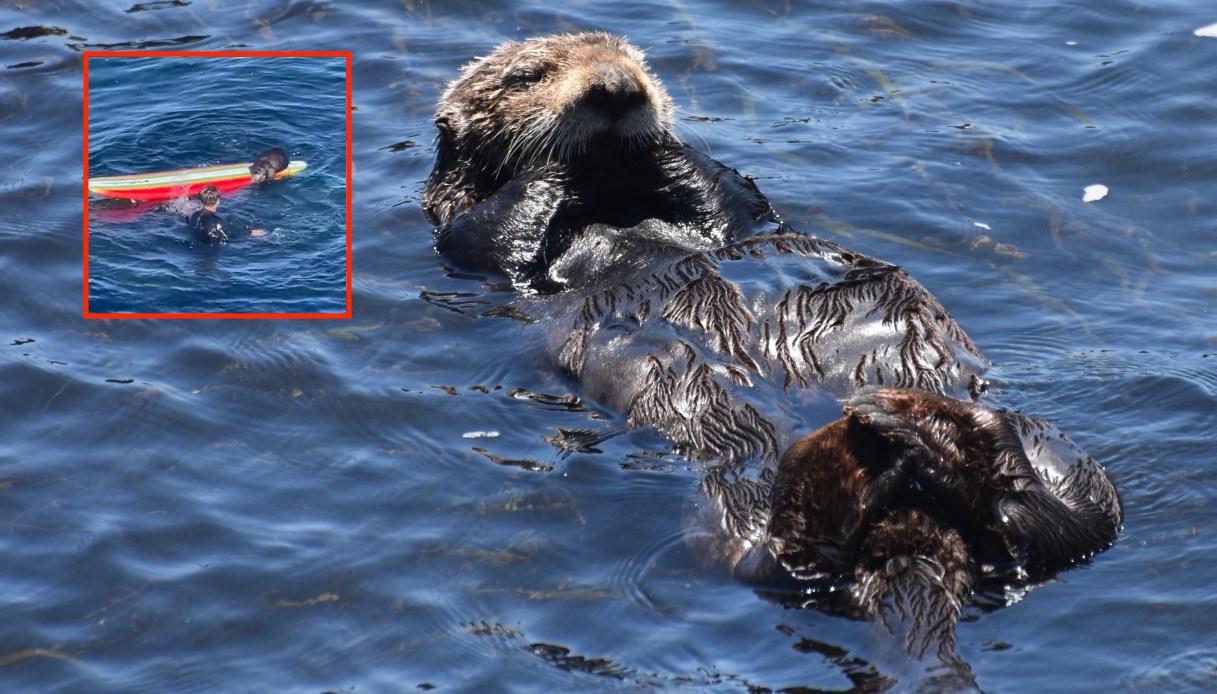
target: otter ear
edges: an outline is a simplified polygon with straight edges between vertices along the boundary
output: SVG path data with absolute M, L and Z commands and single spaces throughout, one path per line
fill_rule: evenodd
M 449 170 L 455 165 L 456 147 L 454 130 L 447 116 L 441 115 L 436 118 L 435 123 L 438 133 L 436 141 L 436 166 L 432 176 L 432 180 L 442 168 L 445 172 Z
M 448 116 L 444 115 L 440 115 L 435 118 L 434 124 L 439 131 L 441 138 L 450 137 L 451 133 L 451 125 Z
M 435 121 L 437 131 L 435 164 L 427 182 L 423 197 L 423 212 L 431 224 L 443 225 L 449 223 L 453 212 L 453 204 L 451 200 L 455 184 L 454 179 L 457 175 L 458 159 L 455 134 L 448 117 L 440 114 Z

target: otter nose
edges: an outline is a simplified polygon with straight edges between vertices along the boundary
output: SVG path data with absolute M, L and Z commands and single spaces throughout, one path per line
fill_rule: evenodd
M 614 63 L 603 63 L 598 65 L 584 98 L 586 103 L 612 120 L 621 120 L 631 111 L 645 104 L 647 99 L 644 89 L 632 72 L 625 67 Z

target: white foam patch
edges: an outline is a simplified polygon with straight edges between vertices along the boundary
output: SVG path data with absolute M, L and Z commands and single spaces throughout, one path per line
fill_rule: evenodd
M 183 218 L 187 218 L 194 212 L 202 208 L 201 202 L 196 198 L 181 196 L 179 197 L 162 203 L 166 210 Z
M 1094 202 L 1102 199 L 1107 196 L 1109 190 L 1105 185 L 1099 184 L 1092 184 L 1084 188 L 1083 202 Z
M 1217 38 L 1217 22 L 1194 30 L 1194 35 L 1201 37 Z
M 482 438 L 495 438 L 499 436 L 499 432 L 495 431 L 473 431 L 462 434 L 463 438 L 473 439 Z

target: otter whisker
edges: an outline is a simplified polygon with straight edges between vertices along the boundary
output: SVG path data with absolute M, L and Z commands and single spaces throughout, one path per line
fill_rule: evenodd
M 507 142 L 506 153 L 495 170 L 495 176 L 501 175 L 503 169 L 510 166 L 510 170 L 514 171 L 535 165 L 536 151 L 546 137 L 546 130 L 544 126 L 544 114 L 529 114 L 525 126 L 519 133 L 505 125 L 495 132 L 495 139 L 501 139 Z M 514 162 L 520 162 L 527 166 L 517 166 Z
M 522 143 L 519 152 L 519 158 L 524 164 L 526 168 L 533 168 L 550 160 L 544 154 L 550 149 L 553 136 L 552 118 L 546 113 L 542 111 L 536 111 L 529 114 L 525 122 L 521 139 Z

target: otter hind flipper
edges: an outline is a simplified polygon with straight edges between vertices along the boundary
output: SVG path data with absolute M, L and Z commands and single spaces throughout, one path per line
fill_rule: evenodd
M 852 400 L 846 416 L 797 441 L 782 458 L 772 489 L 768 544 L 777 564 L 797 580 L 827 579 L 850 582 L 852 608 L 896 637 L 905 656 L 912 661 L 935 660 L 966 682 L 971 678 L 955 653 L 955 628 L 963 602 L 971 588 L 976 569 L 966 539 L 934 502 L 911 484 L 913 469 L 925 464 L 921 437 L 894 408 L 885 407 L 882 398 Z
M 949 661 L 955 659 L 955 629 L 964 598 L 971 590 L 974 571 L 969 551 L 961 534 L 931 514 L 915 508 L 898 508 L 873 527 L 861 552 L 855 573 L 854 595 L 867 617 L 902 637 L 905 652 L 916 661 L 930 656 Z
M 917 431 L 908 427 L 904 419 L 886 407 L 883 400 L 872 391 L 853 398 L 842 408 L 846 416 L 871 429 L 876 433 L 890 440 L 903 443 L 909 446 L 925 445 Z
M 873 435 L 863 424 L 852 418 L 842 418 L 795 442 L 781 458 L 771 492 L 770 542 L 777 560 L 796 578 L 817 577 L 824 575 L 847 576 L 852 574 L 857 553 L 874 524 L 883 518 L 889 505 L 906 485 L 908 477 L 907 458 L 881 437 Z
M 1111 545 L 1119 531 L 1123 512 L 1115 489 L 1100 466 L 1046 421 L 1005 410 L 992 409 L 981 404 L 918 391 L 886 389 L 867 392 L 851 400 L 846 410 L 889 440 L 908 446 L 914 480 L 953 515 L 972 539 L 996 532 L 1004 544 L 1008 557 L 1032 577 L 1041 577 L 1085 560 Z
M 1013 485 L 998 505 L 1006 544 L 1023 555 L 1016 557 L 1028 572 L 1037 577 L 1087 561 L 1113 543 L 1122 526 L 1122 505 L 1114 486 L 1100 465 L 1047 421 L 1010 411 L 1000 411 L 1006 426 L 999 453 L 1005 460 L 998 466 L 1010 480 L 1024 480 L 1032 474 L 1035 481 Z

